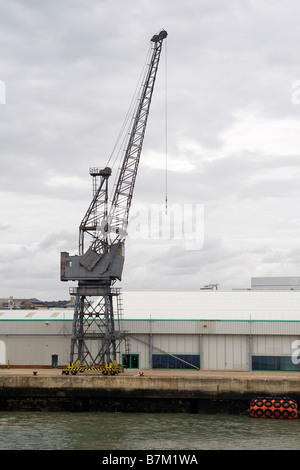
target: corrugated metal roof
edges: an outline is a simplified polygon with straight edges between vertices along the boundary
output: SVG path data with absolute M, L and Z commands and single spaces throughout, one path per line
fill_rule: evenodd
M 158 320 L 226 320 L 247 321 L 251 320 L 272 321 L 300 321 L 300 291 L 294 291 L 262 291 L 183 291 L 123 291 L 124 319 L 143 320 L 147 319 Z M 30 321 L 39 320 L 52 321 L 73 319 L 73 309 L 67 309 L 38 309 L 36 310 L 0 310 L 0 321 L 15 320 L 25 320 Z
M 45 309 L 27 310 L 19 309 L 21 310 L 15 309 L 17 310 L 0 310 L 0 321 L 15 320 L 29 320 L 27 321 L 36 320 L 44 320 L 46 321 L 55 320 L 72 319 L 74 310 L 70 309 L 48 309 L 50 310 Z
M 170 319 L 199 320 L 203 319 L 208 320 L 255 320 L 300 321 L 300 292 L 291 291 L 287 292 L 279 292 L 231 291 L 227 292 L 219 291 L 193 291 L 175 292 L 169 291 L 147 292 L 127 292 L 123 294 L 124 312 L 124 318 L 133 319 Z

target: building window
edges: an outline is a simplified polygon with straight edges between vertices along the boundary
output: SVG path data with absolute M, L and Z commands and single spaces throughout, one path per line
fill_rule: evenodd
M 122 364 L 123 368 L 132 369 L 138 369 L 139 367 L 139 355 L 135 354 L 123 354 L 122 357 Z
M 155 369 L 200 369 L 200 355 L 179 355 L 157 354 L 153 354 L 152 357 L 152 368 Z
M 252 370 L 263 371 L 300 371 L 300 364 L 293 363 L 292 357 L 288 356 L 252 356 Z

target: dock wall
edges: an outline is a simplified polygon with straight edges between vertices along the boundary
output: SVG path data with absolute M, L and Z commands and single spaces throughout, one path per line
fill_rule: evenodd
M 214 412 L 247 413 L 251 398 L 258 396 L 288 396 L 300 403 L 300 378 L 296 377 L 274 376 L 222 376 L 215 375 L 186 377 L 181 375 L 168 377 L 127 376 L 123 374 L 116 376 L 89 375 L 81 374 L 74 376 L 57 375 L 53 376 L 31 375 L 8 375 L 0 376 L 0 411 L 96 411 L 131 412 L 184 412 L 197 413 Z

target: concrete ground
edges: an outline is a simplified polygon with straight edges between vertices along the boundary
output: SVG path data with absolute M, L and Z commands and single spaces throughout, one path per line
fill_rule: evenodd
M 143 377 L 174 378 L 181 378 L 185 377 L 190 379 L 193 378 L 197 379 L 206 378 L 222 378 L 247 379 L 286 380 L 300 381 L 300 374 L 296 372 L 258 371 L 227 371 L 183 370 L 139 370 L 127 369 L 117 377 L 130 377 L 139 376 Z M 34 375 L 47 377 L 58 376 L 62 376 L 63 369 L 58 368 L 56 369 L 34 367 L 18 368 L 11 367 L 9 368 L 0 368 L 0 376 L 34 376 Z M 86 375 L 103 375 L 98 371 L 88 371 L 78 374 L 79 376 Z

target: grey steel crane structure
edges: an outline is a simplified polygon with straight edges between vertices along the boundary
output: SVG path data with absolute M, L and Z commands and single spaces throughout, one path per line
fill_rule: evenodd
M 93 198 L 79 228 L 79 255 L 70 255 L 66 252 L 61 252 L 61 281 L 78 281 L 77 288 L 70 290 L 75 296 L 75 301 L 70 354 L 70 364 L 78 361 L 86 365 L 105 365 L 117 360 L 120 344 L 124 339 L 127 333 L 121 331 L 119 321 L 122 308 L 120 289 L 113 287 L 116 281 L 121 281 L 124 261 L 125 240 L 127 233 L 128 220 L 150 107 L 163 41 L 167 36 L 167 32 L 162 30 L 151 38 L 152 48 L 151 58 L 145 75 L 132 125 L 118 177 L 111 204 L 108 199 L 108 181 L 112 172 L 111 168 L 91 168 L 90 173 L 93 178 L 93 185 L 94 191 Z M 86 238 L 90 240 L 86 250 Z

